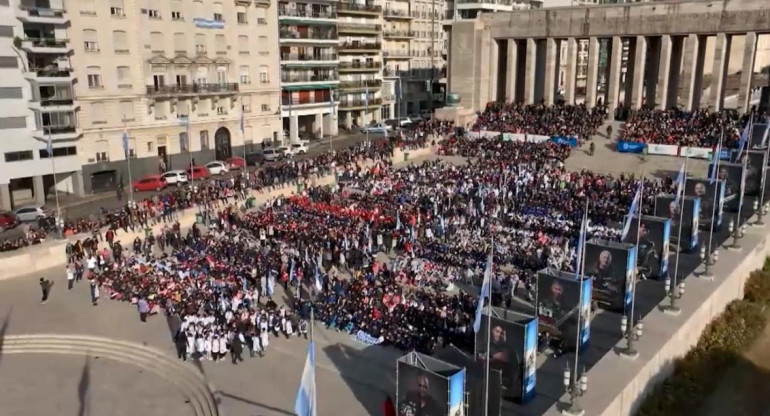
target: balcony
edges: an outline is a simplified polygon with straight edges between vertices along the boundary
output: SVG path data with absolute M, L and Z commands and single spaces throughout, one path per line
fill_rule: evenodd
M 318 11 L 293 9 L 279 8 L 278 14 L 280 22 L 289 23 L 291 22 L 312 24 L 325 23 L 332 25 L 336 24 L 337 13 L 330 11 Z
M 336 45 L 338 42 L 338 37 L 336 28 L 323 28 L 327 30 L 320 30 L 319 28 L 309 27 L 301 28 L 301 30 L 294 26 L 284 26 L 283 24 L 279 30 L 280 43 L 311 43 L 332 44 Z
M 42 38 L 29 38 L 22 40 L 21 46 L 23 50 L 30 53 L 53 54 L 67 54 L 72 51 L 68 39 Z
M 307 73 L 303 74 L 281 73 L 281 81 L 283 89 L 289 91 L 307 90 L 328 89 L 335 89 L 339 83 L 339 77 L 336 73 L 328 74 L 317 74 Z
M 337 9 L 339 14 L 356 15 L 379 15 L 382 11 L 382 7 L 378 5 L 372 4 L 358 4 L 346 2 L 338 2 Z
M 383 53 L 383 57 L 384 59 L 395 60 L 407 60 L 411 58 L 410 52 L 406 51 L 384 51 Z
M 416 32 L 412 31 L 394 30 L 387 30 L 383 32 L 383 38 L 388 39 L 410 39 L 416 37 Z
M 381 48 L 381 43 L 348 42 L 343 44 L 339 45 L 339 51 L 347 53 L 371 53 L 378 52 Z
M 338 63 L 338 56 L 336 53 L 322 54 L 306 54 L 284 53 L 281 56 L 281 66 L 288 66 L 310 67 L 315 66 L 336 66 Z
M 297 107 L 320 108 L 329 108 L 333 98 L 328 95 L 330 94 L 322 94 L 321 98 L 312 95 L 299 98 L 294 98 L 290 100 L 288 96 L 282 96 L 282 108 L 284 115 L 288 116 L 288 110 L 290 106 L 294 111 Z
M 367 100 L 359 99 L 351 99 L 341 100 L 339 105 L 341 110 L 349 110 L 364 109 L 374 107 L 379 107 L 382 103 L 382 98 L 371 98 Z
M 371 72 L 380 70 L 382 67 L 382 62 L 340 62 L 339 67 L 340 72 Z
M 240 86 L 236 83 L 208 83 L 204 84 L 196 83 L 197 84 L 160 86 L 150 85 L 146 86 L 146 95 L 157 98 L 189 95 L 230 95 L 237 94 Z
M 62 25 L 66 24 L 70 21 L 65 15 L 65 11 L 63 10 L 22 5 L 20 5 L 16 15 L 19 20 L 25 23 L 52 24 L 57 25 Z
M 513 11 L 513 0 L 456 0 L 456 6 L 458 10 L 475 10 L 504 11 Z
M 271 4 L 271 0 L 253 0 L 255 5 L 256 5 L 259 7 L 269 7 Z
M 49 112 L 75 111 L 78 106 L 72 98 L 43 98 L 38 101 L 30 101 L 29 106 L 33 110 Z
M 382 81 L 378 79 L 374 80 L 369 80 L 347 81 L 340 81 L 339 85 L 339 89 L 348 91 L 353 90 L 379 89 L 382 85 Z
M 67 125 L 60 125 L 58 126 L 44 126 L 34 132 L 34 137 L 41 140 L 48 140 L 49 136 L 53 140 L 72 140 L 79 139 L 83 134 L 81 129 L 79 129 L 75 126 Z
M 357 24 L 347 23 L 343 24 L 341 23 L 337 25 L 337 29 L 340 34 L 344 33 L 349 34 L 379 34 L 382 29 L 381 25 L 375 24 Z
M 26 79 L 32 81 L 50 83 L 70 83 L 75 79 L 72 69 L 46 68 L 47 69 L 33 68 L 24 74 Z
M 383 103 L 392 103 L 396 101 L 396 96 L 391 94 L 392 95 L 384 95 L 382 98 Z
M 412 20 L 413 18 L 408 12 L 399 10 L 390 9 L 386 9 L 383 13 L 383 17 L 387 20 Z

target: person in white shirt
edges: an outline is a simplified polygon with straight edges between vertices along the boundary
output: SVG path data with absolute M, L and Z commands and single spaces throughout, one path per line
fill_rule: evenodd
M 217 361 L 219 360 L 220 354 L 220 339 L 218 334 L 211 339 L 211 352 L 212 360 L 216 362 Z
M 95 271 L 97 265 L 97 261 L 95 257 L 92 255 L 87 260 L 87 267 L 89 271 L 89 275 L 92 275 Z
M 72 265 L 69 265 L 66 270 L 67 276 L 68 290 L 72 290 L 75 280 L 75 273 L 74 269 Z

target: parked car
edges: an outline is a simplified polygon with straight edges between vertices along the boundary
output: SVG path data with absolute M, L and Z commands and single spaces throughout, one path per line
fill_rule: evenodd
M 225 160 L 225 162 L 230 170 L 241 169 L 242 169 L 247 166 L 246 165 L 246 160 L 242 157 L 232 157 Z
M 193 169 L 188 168 L 187 171 L 188 175 L 191 180 L 196 180 L 208 178 L 210 176 L 210 172 L 206 166 L 195 166 L 191 168 Z
M 387 135 L 390 128 L 386 124 L 380 123 L 376 123 L 361 129 L 361 133 L 378 134 Z
M 0 212 L 0 232 L 13 228 L 19 224 L 19 220 L 13 213 L 9 212 Z
M 172 170 L 167 172 L 162 175 L 167 184 L 168 185 L 172 185 L 181 186 L 186 184 L 190 181 L 188 175 L 184 170 Z
M 414 115 L 410 115 L 409 118 L 412 124 L 417 124 L 423 121 L 423 117 L 419 114 L 412 114 Z
M 268 162 L 282 160 L 283 156 L 277 149 L 269 148 L 264 150 L 263 149 L 262 155 L 263 159 Z
M 14 211 L 14 214 L 19 222 L 36 221 L 41 218 L 45 218 L 51 216 L 51 212 L 45 207 L 41 205 L 30 205 L 19 208 Z
M 275 149 L 281 157 L 282 158 L 286 158 L 292 155 L 291 150 L 289 146 L 284 145 L 279 147 Z
M 305 144 L 299 143 L 292 143 L 290 147 L 290 151 L 292 155 L 297 155 L 306 154 L 308 150 L 307 146 Z
M 229 168 L 226 162 L 220 161 L 212 161 L 205 165 L 211 175 L 223 175 L 229 172 Z
M 165 188 L 166 188 L 167 184 L 163 176 L 161 175 L 148 175 L 132 183 L 132 187 L 135 192 L 154 191 L 160 191 Z
M 403 117 L 404 118 L 394 119 L 388 119 L 383 122 L 388 126 L 393 129 L 398 128 L 406 128 L 410 126 L 412 124 L 409 118 Z

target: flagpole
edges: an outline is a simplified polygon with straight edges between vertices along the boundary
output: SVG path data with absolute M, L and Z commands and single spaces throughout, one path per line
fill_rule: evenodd
M 739 229 L 742 223 L 742 218 L 741 218 L 744 199 L 745 189 L 745 184 L 747 164 L 748 155 L 747 154 L 743 156 L 743 167 L 742 172 L 741 183 L 739 191 L 740 192 L 739 201 L 739 205 L 737 215 L 736 226 L 735 230 L 736 235 L 739 235 Z
M 573 377 L 573 388 L 577 388 L 579 355 L 580 349 L 581 323 L 582 313 L 578 309 L 577 316 L 577 325 L 576 336 L 575 355 Z M 580 266 L 579 273 L 580 271 L 580 277 L 579 299 L 582 300 L 583 292 L 583 285 L 585 266 L 585 247 L 587 238 L 583 238 L 581 253 Z M 583 227 L 586 235 L 588 230 L 588 213 L 589 201 L 587 197 L 583 220 Z
M 687 171 L 689 156 L 685 159 L 681 189 L 681 195 L 679 189 L 677 189 L 677 197 L 680 198 L 680 202 L 677 207 L 680 211 L 680 215 L 678 227 L 677 250 L 675 261 L 675 268 L 671 286 L 668 288 L 670 291 L 669 295 L 671 303 L 669 309 L 672 313 L 678 313 L 679 309 L 676 305 L 676 290 L 678 278 L 678 270 L 680 255 L 682 248 L 682 244 L 681 237 L 683 225 L 683 215 L 685 204 L 684 196 L 683 196 L 687 178 Z
M 488 320 L 487 320 L 486 343 L 486 348 L 485 353 L 486 357 L 485 364 L 485 400 L 484 415 L 489 416 L 489 386 L 490 364 L 490 356 L 489 349 L 490 351 L 491 328 L 491 306 L 492 285 L 493 267 L 491 261 L 489 265 L 490 270 L 487 272 L 489 277 L 487 292 L 488 292 L 487 300 L 488 302 L 486 307 Z M 490 248 L 491 252 L 490 256 L 492 256 L 494 252 L 494 233 L 491 234 L 491 246 Z M 483 296 L 481 300 L 483 302 Z
M 54 183 L 55 198 L 57 213 L 57 218 L 61 221 L 62 217 L 61 212 L 58 192 L 57 183 L 58 183 L 57 178 L 55 160 L 51 132 L 49 129 L 48 139 L 48 143 L 49 157 L 51 158 L 52 168 L 52 172 Z
M 711 262 L 711 258 L 713 238 L 713 232 L 716 225 L 716 218 L 715 220 L 717 202 L 719 181 L 718 177 L 719 167 L 721 160 L 721 151 L 724 135 L 724 127 L 721 133 L 719 144 L 717 148 L 717 153 L 715 156 L 715 160 L 713 169 L 712 178 L 709 178 L 710 182 L 713 177 L 714 189 L 713 203 L 710 224 L 708 243 L 706 251 L 706 266 Z
M 242 97 L 241 95 L 240 100 L 241 111 L 240 116 L 241 116 L 240 123 L 240 128 L 242 137 L 243 145 L 243 153 L 244 165 L 243 170 L 245 173 L 247 165 L 246 160 L 247 151 L 246 146 L 245 129 L 244 122 L 245 124 L 244 115 Z
M 126 160 L 127 166 L 127 171 L 129 178 L 129 201 L 134 201 L 132 177 L 129 149 L 128 146 L 128 135 L 126 121 L 126 117 L 124 113 L 123 117 L 123 121 L 124 133 L 126 136 L 124 152 Z
M 368 87 L 368 83 L 365 88 L 365 104 L 364 115 L 365 119 L 368 112 L 368 107 L 369 101 L 368 94 L 369 90 Z M 369 130 L 367 127 L 365 130 L 365 141 L 368 146 L 369 140 Z M 364 81 L 365 83 L 368 81 Z
M 190 115 L 188 114 L 186 121 L 186 138 L 188 151 L 190 162 L 190 169 L 191 183 L 194 190 L 195 182 L 193 158 L 191 147 L 190 128 Z
M 629 329 L 635 326 L 634 318 L 636 289 L 636 285 L 638 278 L 639 247 L 640 239 L 640 234 L 642 215 L 642 210 L 644 198 L 644 189 L 645 173 L 643 170 L 640 185 L 640 196 L 637 208 L 637 216 L 636 255 L 637 257 L 635 266 L 635 270 L 633 274 L 632 287 L 632 294 L 631 307 L 629 321 Z

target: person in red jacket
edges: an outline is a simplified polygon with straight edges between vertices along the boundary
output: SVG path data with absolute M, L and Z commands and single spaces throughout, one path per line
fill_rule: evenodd
M 383 403 L 382 408 L 383 406 L 383 416 L 396 416 L 395 406 L 394 405 L 391 397 L 388 395 Z

